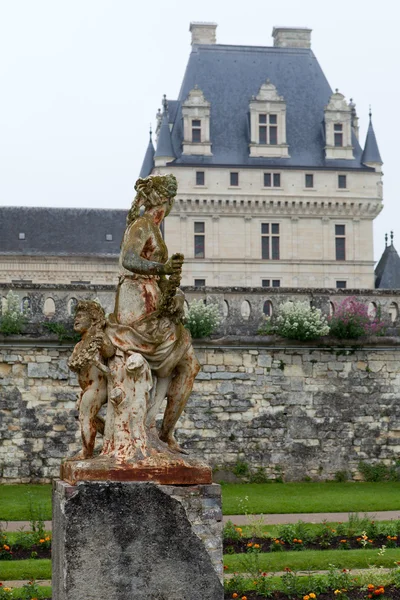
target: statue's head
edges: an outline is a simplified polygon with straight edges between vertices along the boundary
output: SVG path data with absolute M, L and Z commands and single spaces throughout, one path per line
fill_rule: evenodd
M 83 333 L 87 331 L 92 327 L 95 327 L 101 330 L 105 325 L 105 313 L 103 308 L 98 302 L 89 300 L 81 300 L 76 304 L 74 323 L 74 330 L 79 333 Z
M 142 205 L 145 209 L 145 211 L 156 206 L 166 205 L 166 209 L 165 216 L 167 216 L 172 208 L 175 196 L 177 192 L 177 182 L 176 177 L 172 174 L 166 175 L 153 175 L 146 178 L 139 178 L 135 185 L 136 195 L 131 208 L 128 214 L 127 223 L 129 224 L 137 218 L 139 214 L 139 210 Z

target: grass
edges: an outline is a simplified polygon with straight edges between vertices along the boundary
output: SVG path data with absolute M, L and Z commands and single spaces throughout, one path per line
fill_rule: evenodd
M 51 598 L 52 592 L 52 588 L 49 586 L 39 586 L 40 594 L 37 599 L 39 600 L 43 598 Z M 25 599 L 26 597 L 22 588 L 14 588 L 12 594 L 12 598 L 15 599 Z
M 9 580 L 51 579 L 51 559 L 27 559 L 24 560 L 0 561 L 0 581 Z
M 255 526 L 247 525 L 241 525 L 242 533 L 242 537 L 245 538 L 258 537 L 261 533 L 260 537 L 279 537 L 282 525 L 258 525 L 258 519 Z M 312 535 L 318 535 L 321 530 L 322 523 L 306 523 L 307 531 Z M 365 528 L 366 527 L 356 527 L 353 533 L 347 533 L 343 534 L 343 537 L 351 537 L 354 535 L 360 535 Z M 325 526 L 337 529 L 339 522 L 325 522 Z M 381 521 L 379 521 L 379 526 L 388 525 L 394 522 L 386 519 Z M 11 536 L 8 536 L 11 542 L 12 542 Z M 342 523 L 346 525 L 346 520 Z M 231 521 L 234 522 L 234 516 Z M 359 517 L 363 519 L 363 516 Z M 400 509 L 399 514 L 400 516 Z
M 273 484 L 226 484 L 222 485 L 223 511 L 225 515 L 251 514 L 300 513 L 335 512 L 369 512 L 389 510 L 399 510 L 400 482 L 360 483 L 349 482 L 345 483 L 328 482 L 326 483 L 295 483 Z M 247 495 L 249 501 L 243 501 Z
M 45 520 L 51 520 L 51 485 L 19 484 L 14 485 L 0 485 L 0 521 L 28 520 L 32 517 L 30 508 L 31 504 L 40 510 L 41 517 Z
M 399 558 L 399 549 L 386 549 L 384 556 L 379 556 L 377 550 L 366 550 L 362 549 L 358 550 L 311 550 L 287 552 L 263 553 L 258 554 L 258 568 L 264 571 L 270 572 L 283 571 L 287 566 L 294 571 L 321 570 L 327 570 L 332 564 L 339 569 L 366 569 L 371 565 L 392 568 L 394 564 Z M 224 555 L 224 563 L 228 568 L 228 572 L 249 572 L 248 560 L 249 554 L 242 555 L 234 554 L 232 555 Z

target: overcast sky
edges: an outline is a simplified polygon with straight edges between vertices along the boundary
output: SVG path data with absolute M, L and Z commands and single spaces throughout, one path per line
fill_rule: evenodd
M 384 233 L 394 228 L 395 244 L 400 252 L 398 171 L 400 134 L 399 109 L 400 8 L 397 0 L 336 0 L 330 3 L 319 0 L 295 0 L 236 2 L 224 0 L 151 0 L 0 0 L 0 205 L 65 206 L 112 208 L 128 208 L 133 196 L 133 185 L 138 175 L 148 141 L 149 124 L 155 125 L 155 115 L 163 93 L 172 99 L 177 97 L 190 51 L 189 21 L 214 21 L 218 23 L 217 40 L 221 44 L 271 45 L 273 25 L 312 27 L 312 48 L 331 85 L 356 102 L 363 146 L 368 122 L 368 106 L 372 104 L 373 122 L 384 165 L 384 209 L 375 222 L 375 258 L 379 259 L 384 247 Z

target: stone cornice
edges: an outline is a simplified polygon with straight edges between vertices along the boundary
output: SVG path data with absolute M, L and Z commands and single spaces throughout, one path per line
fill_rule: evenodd
M 217 213 L 221 215 L 244 216 L 250 213 L 254 216 L 296 216 L 333 217 L 340 216 L 374 218 L 379 214 L 383 207 L 382 199 L 376 198 L 362 198 L 351 196 L 331 198 L 313 196 L 312 199 L 295 196 L 238 195 L 227 197 L 227 195 L 213 194 L 211 199 L 210 194 L 196 193 L 196 197 L 192 199 L 178 195 L 171 213 L 175 215 L 184 214 L 190 215 L 207 214 L 211 216 Z

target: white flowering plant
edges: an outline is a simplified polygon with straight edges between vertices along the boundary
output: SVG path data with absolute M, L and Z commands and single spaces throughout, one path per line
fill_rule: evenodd
M 321 310 L 314 307 L 310 307 L 308 302 L 297 301 L 293 302 L 288 301 L 279 306 L 279 313 L 275 321 L 275 332 L 282 337 L 303 341 L 315 339 L 322 336 L 328 335 L 330 329 L 328 325 L 326 317 L 322 314 Z
M 215 303 L 206 304 L 201 300 L 195 300 L 191 302 L 185 318 L 185 326 L 190 332 L 193 338 L 200 338 L 207 337 L 213 333 L 213 332 L 218 326 L 220 322 L 220 312 L 217 304 Z
M 10 290 L 7 295 L 2 301 L 0 321 L 0 333 L 7 335 L 17 335 L 21 333 L 26 322 L 29 309 L 24 306 L 21 311 L 19 296 Z

